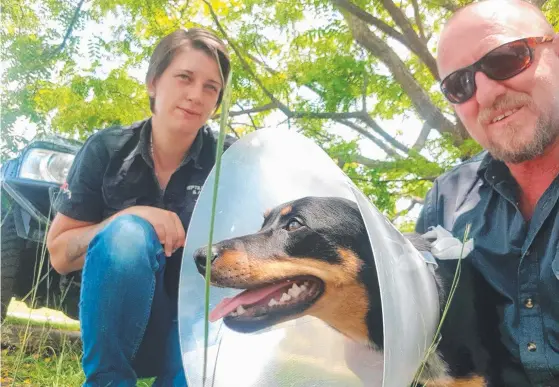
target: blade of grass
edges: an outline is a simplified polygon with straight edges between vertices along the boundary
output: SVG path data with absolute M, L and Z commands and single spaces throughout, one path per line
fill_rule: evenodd
M 447 301 L 444 308 L 432 342 L 426 353 L 422 362 L 414 378 L 411 387 L 417 387 L 429 357 L 435 352 L 441 339 L 440 333 L 451 303 L 458 284 L 461 272 L 461 262 L 463 258 L 464 250 L 464 246 L 468 238 L 471 226 L 471 224 L 467 224 L 466 228 L 465 228 L 460 256 L 458 260 L 457 265 Z
M 19 369 L 23 361 L 25 354 L 25 352 L 30 333 L 31 317 L 32 310 L 36 304 L 36 293 L 37 295 L 39 281 L 45 259 L 46 245 L 46 236 L 49 224 L 45 225 L 45 232 L 44 236 L 43 245 L 41 248 L 41 255 L 38 260 L 35 261 L 34 270 L 34 276 L 31 301 L 31 306 L 29 312 L 29 317 L 27 322 L 21 347 L 18 355 L 16 360 L 14 373 L 13 377 L 14 381 L 12 385 L 14 385 L 16 380 Z M 50 219 L 50 208 L 49 211 L 49 217 L 46 219 Z
M 206 258 L 205 282 L 204 329 L 204 349 L 203 372 L 203 387 L 206 382 L 209 330 L 209 308 L 211 263 L 213 237 L 218 189 L 221 167 L 221 158 L 223 151 L 223 145 L 227 128 L 227 123 L 231 98 L 231 86 L 232 70 L 230 70 L 226 83 L 221 72 L 221 66 L 218 66 L 220 70 L 222 82 L 224 86 L 224 93 L 222 103 L 220 118 L 220 130 L 216 150 L 215 174 L 213 190 L 212 205 L 210 219 L 210 227 Z M 219 58 L 216 52 L 215 57 L 219 65 Z

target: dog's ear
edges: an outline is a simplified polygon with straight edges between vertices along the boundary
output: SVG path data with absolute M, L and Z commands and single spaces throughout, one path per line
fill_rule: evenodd
M 267 208 L 263 214 L 263 217 L 266 218 L 269 216 L 272 210 L 273 209 L 269 208 L 268 209 Z

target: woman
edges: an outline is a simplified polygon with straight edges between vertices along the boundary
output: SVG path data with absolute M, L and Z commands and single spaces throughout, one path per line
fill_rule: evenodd
M 152 117 L 130 126 L 104 129 L 91 136 L 77 155 L 68 176 L 67 187 L 57 206 L 58 212 L 48 233 L 47 244 L 52 266 L 61 274 L 83 269 L 80 302 L 80 318 L 84 353 L 82 362 L 86 378 L 85 386 L 135 386 L 138 377 L 158 376 L 154 386 L 185 386 L 177 328 L 177 300 L 180 263 L 186 230 L 200 189 L 214 164 L 217 139 L 205 123 L 220 104 L 230 69 L 229 57 L 223 42 L 207 31 L 199 29 L 175 31 L 163 39 L 155 49 L 150 61 L 146 79 Z M 225 147 L 232 142 L 228 137 Z

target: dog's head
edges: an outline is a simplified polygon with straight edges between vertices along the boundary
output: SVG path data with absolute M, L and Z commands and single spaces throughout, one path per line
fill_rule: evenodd
M 212 246 L 211 269 L 211 283 L 216 286 L 243 289 L 247 289 L 235 298 L 222 301 L 209 316 L 212 321 L 223 318 L 226 325 L 235 331 L 252 332 L 308 314 L 317 317 L 349 337 L 362 341 L 370 339 L 369 329 L 375 324 L 382 335 L 382 321 L 377 280 L 370 243 L 360 212 L 356 204 L 346 199 L 326 197 L 306 197 L 279 206 L 266 213 L 261 230 L 256 233 L 219 242 Z M 207 246 L 197 250 L 194 257 L 200 274 L 205 274 Z

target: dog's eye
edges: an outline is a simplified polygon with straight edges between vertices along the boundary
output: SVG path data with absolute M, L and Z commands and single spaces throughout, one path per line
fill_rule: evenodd
M 303 226 L 297 219 L 291 219 L 288 224 L 286 228 L 287 231 L 293 231 L 298 229 Z

